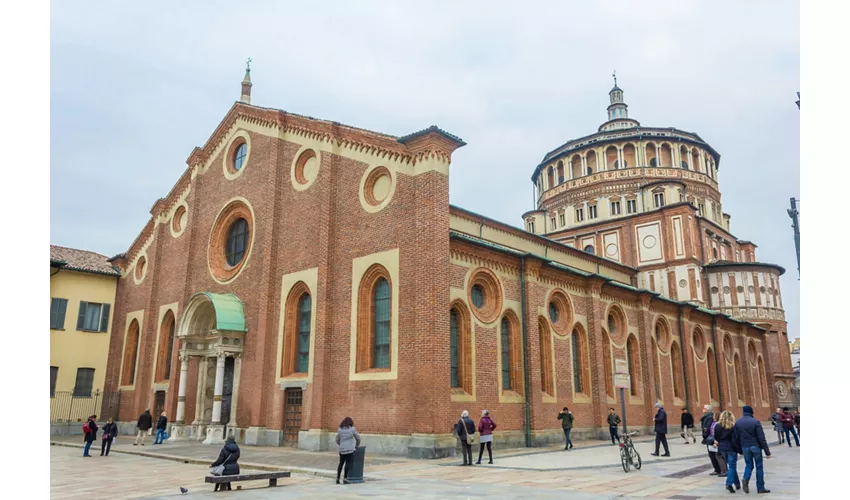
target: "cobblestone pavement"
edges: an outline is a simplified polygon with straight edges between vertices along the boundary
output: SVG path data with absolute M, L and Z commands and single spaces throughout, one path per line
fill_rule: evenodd
M 645 460 L 642 469 L 625 474 L 620 466 L 617 447 L 599 442 L 584 442 L 571 451 L 544 449 L 495 450 L 495 464 L 470 467 L 457 467 L 459 459 L 413 460 L 375 456 L 367 467 L 367 483 L 358 485 L 337 486 L 329 478 L 306 474 L 294 474 L 277 488 L 265 488 L 265 482 L 244 483 L 243 490 L 212 495 L 212 486 L 202 482 L 209 469 L 207 464 L 186 464 L 173 458 L 176 451 L 187 450 L 212 456 L 218 448 L 201 445 L 175 445 L 167 450 L 173 460 L 163 460 L 124 453 L 111 453 L 109 457 L 82 458 L 80 448 L 51 446 L 51 498 L 177 498 L 180 486 L 189 488 L 189 496 L 179 498 L 235 498 L 247 500 L 261 500 L 275 498 L 474 498 L 488 496 L 494 498 L 573 498 L 577 499 L 637 497 L 689 500 L 701 498 L 725 498 L 729 493 L 723 489 L 723 479 L 708 475 L 710 469 L 704 447 L 671 439 L 671 458 L 656 458 L 649 455 L 655 445 L 642 440 L 635 445 Z M 767 487 L 773 491 L 769 498 L 787 499 L 800 497 L 800 449 L 774 446 L 774 458 L 765 461 Z M 294 450 L 245 447 L 245 455 L 256 461 L 267 453 L 278 461 L 285 458 L 319 464 L 333 460 L 332 467 L 319 472 L 325 474 L 335 472 L 336 454 L 306 452 Z M 131 452 L 140 448 L 129 445 L 123 449 Z M 751 478 L 751 491 L 755 493 L 755 478 Z M 168 445 L 153 447 L 157 453 Z M 739 459 L 739 475 L 744 471 Z M 80 468 L 83 459 L 88 467 Z

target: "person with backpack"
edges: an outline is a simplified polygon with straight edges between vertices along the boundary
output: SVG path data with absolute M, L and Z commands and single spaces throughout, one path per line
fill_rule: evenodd
M 790 408 L 785 406 L 780 414 L 779 418 L 784 430 L 785 438 L 788 444 L 789 448 L 792 447 L 789 434 L 793 436 L 796 446 L 800 447 L 799 440 L 795 427 L 795 422 L 793 414 L 790 413 Z
M 657 412 L 654 418 L 655 426 L 654 428 L 656 436 L 655 443 L 655 452 L 650 454 L 653 456 L 659 456 L 660 447 L 663 443 L 664 452 L 663 457 L 669 457 L 670 455 L 668 445 L 666 438 L 667 428 L 667 417 L 666 412 L 661 404 L 657 402 L 655 405 Z
M 493 464 L 492 451 L 492 442 L 493 438 L 492 431 L 496 429 L 496 425 L 489 415 L 488 410 L 483 410 L 481 419 L 479 420 L 478 430 L 480 437 L 479 454 L 478 461 L 475 463 L 480 465 L 486 443 L 489 460 L 488 464 Z
M 709 405 L 705 405 L 703 414 L 700 420 L 703 438 L 701 443 L 705 445 L 712 465 L 715 470 L 709 475 L 722 476 L 726 475 L 727 470 L 725 462 L 718 455 L 718 451 L 715 442 L 713 428 L 716 424 L 714 416 L 713 407 Z
M 92 443 L 96 438 L 98 427 L 95 421 L 97 417 L 95 415 L 91 415 L 83 426 L 84 438 L 85 444 L 83 457 L 92 457 L 89 453 L 90 448 Z
M 682 431 L 681 435 L 685 441 L 685 444 L 689 444 L 688 437 L 690 437 L 695 444 L 695 438 L 691 430 L 694 426 L 694 421 L 693 417 L 687 409 L 683 407 L 681 417 L 681 427 Z
M 756 471 L 757 493 L 771 493 L 765 488 L 762 451 L 766 459 L 770 459 L 771 455 L 761 423 L 753 417 L 754 412 L 752 406 L 743 406 L 744 415 L 735 424 L 736 437 L 738 441 L 738 449 L 743 454 L 746 466 L 743 475 L 743 488 L 745 493 L 749 493 L 749 481 L 754 467 Z
M 137 425 L 138 430 L 136 438 L 134 442 L 134 446 L 141 444 L 144 447 L 144 443 L 145 437 L 152 426 L 152 416 L 148 407 L 140 416 L 138 420 Z
M 573 414 L 569 411 L 567 407 L 564 407 L 562 411 L 559 413 L 558 418 L 562 423 L 562 428 L 564 432 L 566 441 L 565 450 L 573 449 L 573 445 L 570 436 L 572 427 L 573 427 L 574 418 Z
M 118 428 L 116 424 L 114 423 L 112 418 L 109 418 L 106 423 L 102 429 L 102 437 L 101 456 L 108 456 L 111 447 L 112 441 L 117 437 Z
M 608 423 L 609 427 L 609 431 L 611 435 L 612 445 L 616 445 L 619 440 L 618 430 L 618 426 L 621 422 L 620 416 L 616 414 L 614 408 L 609 408 L 609 414 L 607 418 Z
M 163 411 L 158 419 L 156 430 L 155 440 L 154 445 L 161 444 L 163 443 L 168 421 L 167 417 L 166 412 Z

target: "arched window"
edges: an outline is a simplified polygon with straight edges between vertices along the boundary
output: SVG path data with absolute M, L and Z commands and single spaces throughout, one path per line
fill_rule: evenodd
M 580 155 L 574 155 L 570 161 L 571 178 L 577 178 L 582 176 L 581 167 L 582 162 Z
M 228 231 L 225 252 L 226 261 L 229 266 L 235 266 L 241 262 L 247 250 L 249 239 L 249 229 L 247 221 L 243 218 L 239 218 L 231 225 Z
M 242 142 L 238 147 L 234 153 L 233 162 L 233 168 L 237 171 L 241 169 L 244 164 L 245 160 L 247 156 L 247 144 Z
M 538 317 L 538 324 L 540 349 L 541 383 L 542 392 L 550 396 L 554 396 L 554 376 L 552 352 L 551 336 L 547 321 L 542 317 Z
M 548 169 L 547 179 L 548 181 L 548 188 L 551 188 L 555 186 L 554 172 L 554 168 L 550 166 Z
M 622 154 L 624 163 L 623 168 L 627 168 L 636 165 L 636 152 L 635 148 L 633 144 L 627 144 L 623 147 Z
M 595 254 L 595 249 L 593 245 L 588 245 L 584 247 L 584 251 L 591 254 Z
M 512 354 L 511 350 L 512 344 L 512 337 L 511 324 L 507 317 L 503 317 L 501 324 L 501 353 L 502 387 L 503 390 L 513 390 L 513 385 L 511 369 L 512 363 Z
M 645 152 L 647 163 L 650 167 L 655 167 L 658 165 L 657 158 L 657 151 L 655 145 L 651 143 L 648 143 L 645 148 Z
M 365 272 L 358 289 L 357 359 L 356 363 L 357 371 L 376 370 L 389 370 L 392 365 L 391 353 L 392 333 L 392 288 L 389 274 L 383 266 L 375 264 Z
M 579 332 L 577 329 L 572 332 L 571 338 L 571 342 L 573 361 L 573 373 L 574 393 L 583 393 L 585 389 L 584 384 L 582 356 L 582 340 Z
M 460 344 L 459 334 L 460 336 L 458 314 L 453 307 L 450 312 L 450 341 L 451 371 L 450 375 L 451 387 L 454 388 L 460 387 L 460 355 L 459 350 Z
M 128 386 L 133 385 L 135 381 L 135 372 L 137 359 L 140 330 L 139 324 L 137 320 L 133 319 L 129 327 L 125 339 L 123 365 L 121 381 L 121 385 Z
M 170 310 L 166 312 L 160 327 L 159 338 L 159 343 L 157 355 L 156 374 L 155 378 L 157 382 L 166 381 L 170 379 L 171 364 L 172 360 L 175 329 L 175 320 L 173 312 Z
M 298 312 L 298 342 L 297 365 L 297 372 L 302 373 L 307 373 L 309 368 L 310 342 L 311 317 L 312 305 L 311 296 L 306 293 L 301 296 L 299 301 Z
M 718 400 L 719 392 L 719 385 L 713 349 L 710 346 L 707 350 L 706 358 L 706 362 L 708 366 L 709 378 L 709 395 L 712 400 Z
M 563 160 L 559 160 L 557 166 L 558 184 L 564 183 L 565 179 L 564 164 Z
M 673 164 L 672 157 L 672 150 L 669 145 L 665 143 L 666 144 L 662 144 L 661 151 L 661 166 L 665 168 L 672 168 Z
M 469 324 L 470 318 L 468 310 L 464 303 L 458 300 L 453 303 L 450 310 L 450 327 L 451 371 L 450 376 L 452 389 L 461 389 L 468 394 L 472 394 L 472 351 L 473 347 Z
M 629 336 L 626 346 L 626 353 L 629 372 L 631 380 L 630 387 L 630 393 L 633 397 L 638 395 L 638 387 L 640 383 L 639 360 L 640 359 L 636 358 L 638 350 L 637 343 L 634 336 Z
M 284 339 L 281 368 L 281 376 L 289 376 L 295 374 L 306 375 L 309 371 L 310 340 L 312 321 L 312 300 L 309 289 L 305 283 L 299 281 L 290 290 L 285 303 L 284 332 Z
M 765 369 L 762 357 L 759 355 L 758 360 L 759 390 L 760 388 L 761 401 L 765 404 L 768 400 L 767 392 L 766 388 L 767 380 Z
M 606 169 L 611 170 L 619 168 L 618 161 L 618 150 L 614 146 L 610 146 L 605 150 L 606 164 Z
M 597 170 L 597 156 L 596 152 L 591 150 L 586 153 L 586 161 L 585 161 L 587 169 L 587 174 L 589 175 L 593 173 L 593 172 Z
M 654 338 L 651 339 L 654 374 L 654 378 L 656 398 L 659 401 L 663 401 L 663 396 L 661 380 L 661 370 L 659 358 L 660 355 L 657 343 Z
M 683 398 L 684 376 L 684 372 L 681 360 L 682 360 L 681 351 L 678 343 L 674 342 L 671 346 L 670 353 L 672 373 L 673 373 L 673 383 L 674 397 L 679 398 Z
M 611 346 L 610 337 L 604 329 L 602 333 L 603 340 L 602 345 L 604 364 L 604 369 L 606 390 L 606 394 L 610 397 L 614 397 L 613 372 L 613 365 L 611 353 Z
M 740 356 L 736 353 L 734 357 L 734 368 L 736 380 L 737 397 L 741 402 L 746 400 L 744 385 L 743 374 L 741 367 Z

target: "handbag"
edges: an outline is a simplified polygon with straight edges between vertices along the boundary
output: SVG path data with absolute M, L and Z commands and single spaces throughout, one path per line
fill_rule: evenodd
M 227 458 L 220 465 L 212 467 L 211 470 L 211 475 L 218 476 L 222 476 L 224 471 L 225 467 L 224 465 L 227 461 L 232 455 L 229 454 Z
M 476 444 L 477 436 L 476 438 L 477 435 L 473 433 L 474 434 L 468 434 L 467 437 L 467 442 L 469 445 L 473 445 Z

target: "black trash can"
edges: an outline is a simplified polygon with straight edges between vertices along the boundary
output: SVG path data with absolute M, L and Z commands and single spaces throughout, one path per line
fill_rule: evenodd
M 353 457 L 352 457 L 348 473 L 348 479 L 349 483 L 363 483 L 364 481 L 363 476 L 365 457 L 366 446 L 361 446 L 356 449 Z

